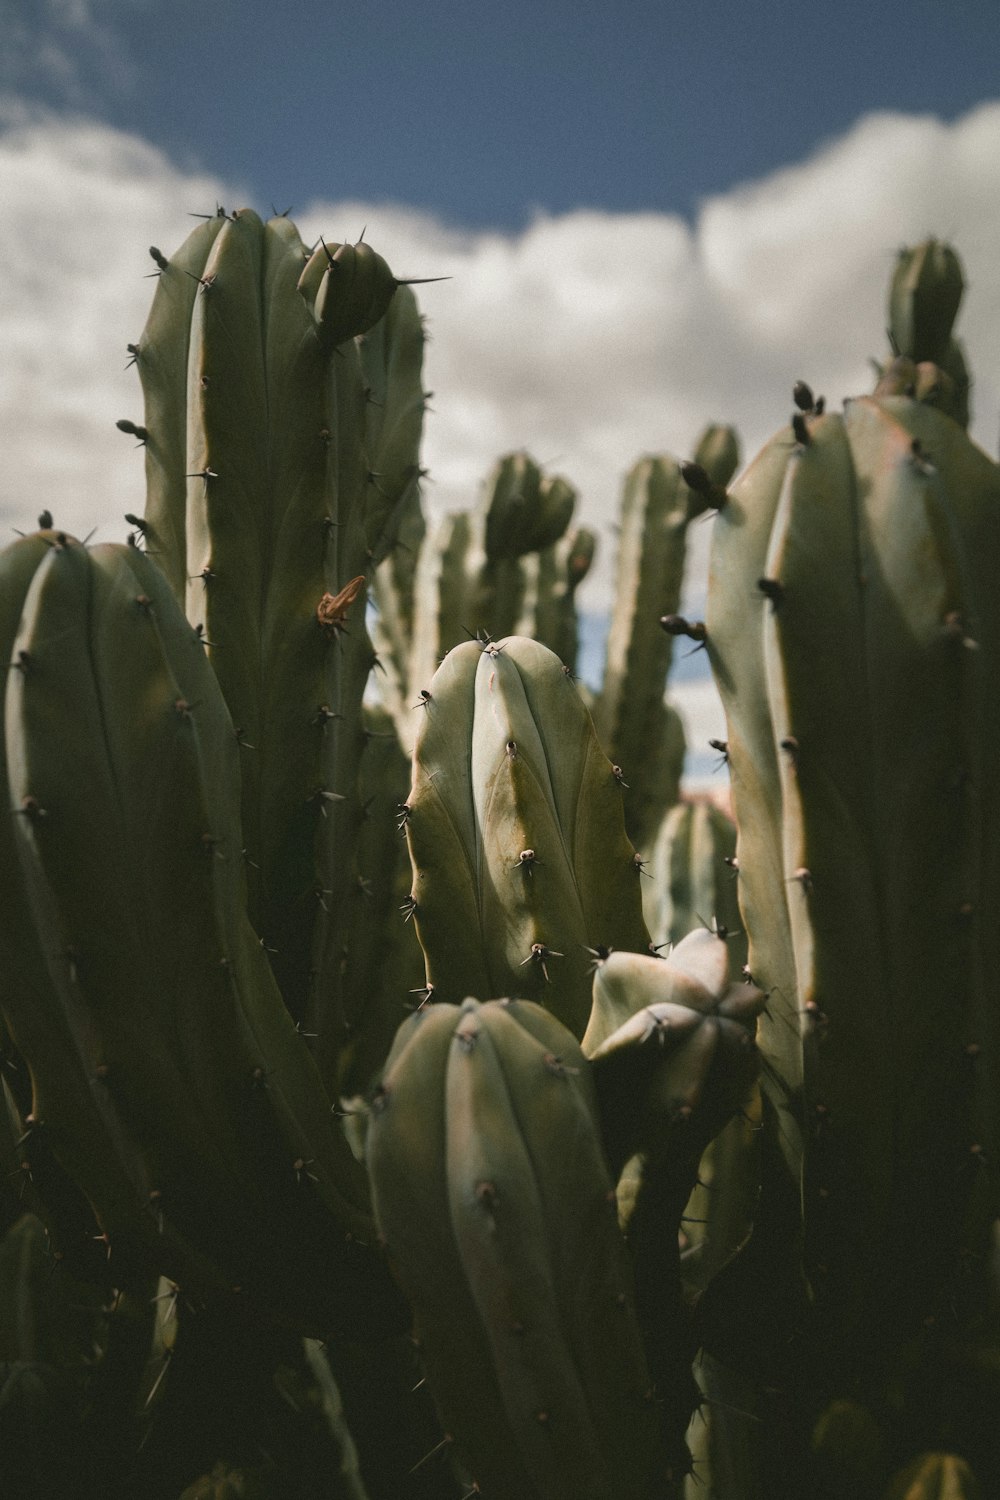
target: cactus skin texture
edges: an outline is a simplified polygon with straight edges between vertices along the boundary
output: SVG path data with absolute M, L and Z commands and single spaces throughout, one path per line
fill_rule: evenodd
M 376 1215 L 392 1264 L 413 1303 L 428 1380 L 461 1464 L 486 1500 L 626 1500 L 656 1495 L 657 1420 L 633 1306 L 630 1269 L 616 1221 L 612 1186 L 599 1138 L 588 1068 L 575 1040 L 553 1017 L 527 1001 L 466 1002 L 459 1006 L 431 1004 L 401 1027 L 374 1097 L 367 1151 Z
M 362 1247 L 371 1226 L 364 1175 L 333 1120 L 317 1070 L 283 1005 L 259 943 L 247 921 L 238 806 L 238 741 L 203 649 L 155 564 L 130 547 L 84 548 L 63 535 L 43 534 L 17 546 L 36 561 L 12 643 L 4 711 L 6 771 L 18 891 L 3 913 L 3 948 L 27 947 L 33 966 L 31 988 L 9 987 L 3 999 L 6 1021 L 31 1069 L 35 1124 L 44 1125 L 53 1152 L 92 1202 L 118 1285 L 156 1268 L 183 1282 L 192 1296 L 240 1293 L 289 1323 L 322 1333 L 380 1324 L 394 1302 L 375 1258 Z
M 885 1500 L 981 1500 L 981 1490 L 970 1467 L 960 1456 L 944 1453 L 925 1453 L 915 1460 L 896 1476 L 886 1493 Z
M 929 1319 L 950 1318 L 969 1293 L 956 1290 L 961 1264 L 983 1264 L 985 1229 L 997 1210 L 999 1026 L 990 980 L 997 940 L 1000 691 L 1000 614 L 993 575 L 1000 544 L 1000 471 L 949 418 L 908 398 L 852 400 L 843 415 L 808 415 L 771 442 L 734 488 L 716 523 L 708 615 L 709 650 L 728 719 L 728 748 L 739 837 L 739 898 L 750 940 L 749 970 L 770 995 L 758 1035 L 769 1116 L 804 1219 L 803 1263 L 812 1303 L 792 1325 L 835 1389 L 862 1372 L 877 1385 L 879 1366 Z M 772 1173 L 762 1208 L 762 1225 L 782 1194 Z
M 267 947 L 288 1008 L 317 1037 L 317 1057 L 332 1090 L 345 1032 L 344 961 L 361 808 L 356 789 L 362 751 L 361 700 L 374 657 L 364 622 L 366 577 L 388 550 L 415 501 L 416 451 L 424 400 L 419 380 L 423 335 L 410 291 L 398 284 L 368 245 L 321 247 L 310 258 L 293 224 L 241 210 L 202 225 L 161 270 L 149 321 L 135 349 L 146 402 L 147 504 L 142 533 L 200 631 L 242 741 L 243 829 L 251 922 Z M 389 307 L 391 317 L 376 329 L 372 321 Z M 367 336 L 363 356 L 354 335 Z
M 640 867 L 624 831 L 620 788 L 612 765 L 598 745 L 589 714 L 559 660 L 538 642 L 515 636 L 495 643 L 466 642 L 448 654 L 429 686 L 421 707 L 406 827 L 413 870 L 412 911 L 427 962 L 427 982 L 436 999 L 455 1001 L 467 990 L 491 999 L 512 991 L 546 1006 L 576 1035 L 582 1035 L 590 1015 L 590 956 L 615 946 L 644 950 L 649 940 L 641 917 Z

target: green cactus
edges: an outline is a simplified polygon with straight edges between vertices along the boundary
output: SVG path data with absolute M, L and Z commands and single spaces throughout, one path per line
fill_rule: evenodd
M 719 808 L 705 801 L 676 802 L 661 822 L 647 865 L 649 878 L 643 889 L 645 918 L 657 949 L 677 943 L 701 924 L 724 935 L 728 946 L 731 976 L 738 980 L 747 961 L 747 945 L 737 898 L 736 825 Z
M 416 741 L 412 705 L 449 649 L 471 638 L 496 639 L 515 633 L 529 634 L 558 652 L 572 671 L 576 650 L 575 589 L 587 573 L 594 550 L 590 533 L 565 534 L 575 503 L 575 491 L 562 477 L 545 475 L 527 453 L 519 452 L 500 459 L 484 483 L 479 501 L 472 510 L 445 515 L 422 544 L 402 583 L 395 557 L 382 565 L 376 573 L 374 593 L 378 608 L 375 634 L 382 671 L 378 685 L 408 754 Z
M 708 617 L 709 650 L 726 709 L 733 796 L 739 831 L 739 887 L 752 975 L 770 994 L 759 1028 L 768 1129 L 785 1163 L 768 1166 L 758 1228 L 761 1247 L 783 1222 L 785 1269 L 768 1271 L 751 1254 L 736 1271 L 782 1281 L 781 1337 L 823 1373 L 821 1388 L 836 1395 L 860 1379 L 877 1391 L 900 1346 L 926 1323 L 974 1305 L 983 1292 L 962 1267 L 983 1264 L 990 1221 L 996 1213 L 998 1021 L 989 978 L 997 904 L 997 671 L 1000 622 L 991 572 L 1000 544 L 1000 472 L 949 418 L 911 399 L 894 397 L 849 402 L 844 415 L 802 416 L 767 447 L 733 491 L 716 524 Z M 798 1285 L 791 1194 L 800 1195 L 807 1302 Z
M 970 379 L 961 343 L 951 333 L 964 290 L 964 277 L 958 256 L 949 245 L 930 239 L 915 247 L 901 250 L 891 282 L 888 301 L 888 335 L 894 357 L 884 370 L 880 368 L 877 395 L 906 394 L 943 410 L 963 426 L 968 427 Z
M 263 952 L 245 917 L 236 737 L 204 651 L 156 566 L 132 548 L 109 546 L 86 550 L 66 537 L 42 535 L 42 556 L 25 594 L 10 656 L 22 669 L 9 673 L 5 709 L 7 769 L 20 899 L 3 913 L 5 946 L 24 941 L 23 922 L 46 961 L 39 985 L 46 1034 L 39 1040 L 37 997 L 11 988 L 4 1001 L 9 1027 L 29 1059 L 35 1091 L 35 1119 L 45 1126 L 55 1156 L 81 1184 L 94 1207 L 121 1285 L 144 1268 L 166 1270 L 191 1289 L 258 1296 L 281 1317 L 323 1334 L 360 1298 L 347 1323 L 365 1327 L 388 1290 L 358 1244 L 370 1226 L 364 1177 L 332 1119 L 319 1076 L 278 995 Z
M 676 712 L 663 701 L 676 635 L 691 633 L 700 645 L 704 633 L 679 616 L 688 527 L 693 518 L 725 502 L 725 486 L 738 464 L 738 445 L 734 430 L 713 425 L 698 442 L 695 463 L 681 464 L 666 455 L 643 458 L 628 472 L 623 489 L 611 617 L 602 687 L 593 707 L 598 736 L 614 762 L 623 768 L 627 782 L 626 825 L 634 844 L 646 853 L 667 810 L 677 801 L 685 753 L 683 730 Z
M 450 652 L 431 681 L 422 709 L 405 822 L 414 874 L 411 909 L 427 959 L 427 982 L 436 999 L 460 1000 L 464 989 L 488 998 L 512 992 L 546 1005 L 575 1035 L 582 1035 L 590 1013 L 590 953 L 616 946 L 644 949 L 649 941 L 641 918 L 640 865 L 624 831 L 616 771 L 598 745 L 589 715 L 559 659 L 536 641 L 513 637 L 484 646 L 470 641 Z
M 363 743 L 360 704 L 374 656 L 364 621 L 365 578 L 391 547 L 414 504 L 423 395 L 419 381 L 423 336 L 412 298 L 368 245 L 320 247 L 310 256 L 287 218 L 262 223 L 251 211 L 209 220 L 161 269 L 153 309 L 135 354 L 146 397 L 147 508 L 141 531 L 202 635 L 242 742 L 243 830 L 251 921 L 268 949 L 288 1008 L 317 1037 L 317 1057 L 333 1091 L 345 1029 L 344 952 L 360 814 L 356 788 Z
M 572 1036 L 546 1012 L 527 1002 L 468 1002 L 461 1006 L 433 1005 L 407 1022 L 398 1035 L 374 1099 L 367 1154 L 380 1229 L 394 1265 L 416 1308 L 422 1354 L 445 1428 L 466 1471 L 487 1496 L 630 1498 L 655 1494 L 657 1421 L 631 1300 L 630 1270 L 615 1219 L 612 1187 L 597 1132 L 593 1096 L 584 1058 Z

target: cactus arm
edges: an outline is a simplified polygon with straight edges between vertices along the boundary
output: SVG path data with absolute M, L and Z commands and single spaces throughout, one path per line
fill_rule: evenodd
M 766 577 L 767 544 L 792 451 L 791 433 L 781 433 L 769 443 L 732 489 L 714 524 L 706 617 L 710 660 L 727 718 L 727 751 L 738 826 L 739 900 L 749 944 L 748 968 L 769 991 L 769 1005 L 758 1026 L 764 1060 L 763 1088 L 775 1097 L 783 1155 L 797 1181 L 802 1157 L 801 1125 L 787 1102 L 802 1085 L 798 1040 L 800 1022 L 790 938 L 784 861 L 779 834 L 782 801 L 778 754 L 768 711 L 763 643 L 763 618 L 770 605 L 758 584 Z
M 517 1440 L 506 1417 L 486 1335 L 465 1277 L 448 1214 L 447 1131 L 444 1090 L 440 1084 L 456 1041 L 454 1008 L 436 1005 L 419 1013 L 400 1028 L 386 1063 L 369 1124 L 366 1152 L 377 1222 L 391 1262 L 415 1308 L 422 1360 L 446 1431 L 454 1437 L 459 1453 L 488 1491 L 491 1483 L 529 1498 L 541 1495 L 519 1456 Z
M 226 220 L 218 215 L 196 228 L 160 273 L 152 306 L 137 348 L 136 362 L 143 388 L 147 436 L 145 446 L 147 497 L 145 513 L 148 541 L 166 573 L 177 598 L 183 602 L 187 591 L 186 543 L 186 517 L 188 486 L 187 387 L 191 322 L 210 250 Z

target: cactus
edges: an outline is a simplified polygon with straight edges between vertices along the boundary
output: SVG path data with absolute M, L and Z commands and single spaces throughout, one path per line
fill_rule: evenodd
M 208 221 L 161 269 L 152 310 L 135 355 L 146 398 L 147 509 L 140 530 L 201 634 L 242 741 L 243 829 L 251 921 L 269 951 L 288 1009 L 317 1038 L 317 1057 L 333 1092 L 346 1021 L 343 959 L 360 815 L 356 787 L 363 744 L 359 707 L 374 656 L 363 619 L 366 576 L 388 551 L 414 503 L 423 399 L 419 378 L 423 336 L 412 297 L 368 246 L 318 247 L 311 257 L 285 217 L 263 223 L 249 209 Z
M 589 1075 L 575 1039 L 547 1013 L 527 1002 L 468 1002 L 460 1006 L 434 1005 L 407 1022 L 397 1037 L 375 1096 L 367 1153 L 378 1219 L 391 1259 L 416 1308 L 422 1353 L 445 1427 L 467 1472 L 486 1495 L 611 1499 L 653 1494 L 657 1424 L 632 1304 L 629 1266 L 615 1221 L 613 1193 L 599 1139 Z
M 318 1074 L 278 995 L 262 950 L 246 920 L 236 766 L 240 747 L 203 649 L 154 563 L 127 547 L 84 548 L 63 536 L 41 536 L 42 556 L 27 587 L 10 654 L 22 667 L 8 676 L 4 735 L 20 898 L 3 912 L 5 947 L 33 938 L 44 965 L 35 992 L 10 989 L 4 999 L 8 1025 L 32 1066 L 34 1119 L 45 1126 L 56 1159 L 84 1186 L 119 1277 L 147 1268 L 165 1270 L 192 1289 L 257 1296 L 293 1323 L 326 1333 L 358 1296 L 356 1327 L 379 1315 L 387 1290 L 356 1241 L 367 1237 L 369 1222 L 364 1177 L 332 1120 Z
M 963 426 L 968 427 L 970 379 L 961 343 L 951 335 L 965 285 L 961 265 L 953 248 L 931 238 L 915 247 L 901 250 L 891 282 L 888 301 L 888 335 L 894 357 L 884 370 L 880 368 L 876 394 L 906 394 L 943 410 Z
M 0 553 L 0 645 L 6 666 L 0 763 L 10 814 L 0 827 L 0 1392 L 10 1481 L 30 1491 L 30 1443 L 64 1428 L 91 1496 L 321 1492 L 336 1500 L 491 1498 L 791 1500 L 992 1493 L 1000 1482 L 995 1432 L 1000 1026 L 991 975 L 1000 897 L 1000 611 L 993 575 L 1000 546 L 1000 471 L 966 437 L 968 375 L 953 329 L 963 283 L 958 258 L 933 240 L 901 255 L 888 301 L 891 353 L 876 392 L 834 415 L 799 381 L 793 419 L 734 486 L 736 434 L 710 427 L 687 463 L 650 456 L 627 477 L 605 682 L 591 714 L 573 683 L 576 589 L 593 557 L 593 535 L 569 531 L 574 492 L 520 452 L 499 461 L 477 506 L 426 538 L 419 500 L 423 330 L 411 294 L 367 244 L 304 247 L 290 222 L 218 211 L 169 259 L 153 248 L 158 292 L 134 356 L 145 388 L 145 419 L 117 423 L 144 448 L 149 500 L 128 547 L 83 547 L 51 524 Z M 675 638 L 707 647 L 725 704 L 736 829 L 708 804 L 676 803 L 683 746 L 663 692 Z M 707 621 L 679 615 L 688 525 L 717 512 Z M 375 597 L 381 707 L 369 702 L 368 588 Z
M 376 571 L 374 593 L 379 612 L 375 632 L 383 674 L 379 684 L 406 752 L 412 752 L 415 736 L 411 706 L 449 650 L 469 638 L 496 639 L 512 633 L 528 633 L 554 649 L 561 647 L 575 657 L 576 639 L 573 594 L 587 572 L 593 553 L 592 537 L 585 532 L 564 536 L 577 498 L 571 486 L 559 476 L 545 476 L 528 454 L 521 452 L 500 459 L 485 482 L 479 502 L 471 511 L 447 514 L 423 543 L 409 573 L 401 581 L 399 565 L 393 557 Z
M 676 711 L 663 702 L 675 635 L 693 633 L 700 645 L 704 635 L 679 615 L 688 525 L 695 517 L 725 502 L 725 486 L 738 464 L 738 446 L 734 430 L 713 425 L 699 439 L 694 463 L 681 464 L 667 455 L 643 458 L 631 469 L 624 483 L 613 593 L 613 605 L 602 686 L 594 706 L 595 726 L 607 753 L 624 769 L 627 781 L 626 826 L 635 845 L 646 853 L 667 810 L 677 801 L 684 758 L 684 736 Z
M 781 1270 L 784 1336 L 824 1373 L 823 1388 L 835 1394 L 860 1378 L 877 1391 L 900 1346 L 926 1323 L 972 1306 L 982 1293 L 963 1267 L 984 1263 L 988 1227 L 996 1211 L 998 1021 L 988 975 L 995 941 L 998 768 L 995 756 L 999 628 L 991 570 L 1000 545 L 1000 473 L 949 418 L 907 397 L 849 402 L 844 415 L 806 415 L 773 440 L 735 488 L 716 525 L 708 617 L 709 648 L 728 719 L 728 750 L 739 835 L 739 890 L 753 976 L 770 994 L 759 1032 L 769 1117 L 784 1165 L 767 1168 L 758 1230 L 787 1218 L 790 1192 L 800 1193 L 808 1305 L 798 1288 L 794 1253 Z M 771 1276 L 749 1257 L 742 1274 Z
M 427 984 L 436 999 L 459 1000 L 464 988 L 489 999 L 509 992 L 544 1003 L 575 1035 L 582 1035 L 590 1014 L 590 955 L 615 946 L 644 949 L 649 941 L 642 921 L 639 860 L 624 834 L 620 790 L 614 767 L 599 748 L 588 713 L 560 661 L 541 644 L 513 637 L 484 646 L 470 641 L 450 652 L 430 683 L 422 709 L 405 823 L 414 873 L 411 910 L 427 960 Z

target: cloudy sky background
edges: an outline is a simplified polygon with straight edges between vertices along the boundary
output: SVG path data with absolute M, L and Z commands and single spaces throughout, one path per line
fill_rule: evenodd
M 792 382 L 804 377 L 833 404 L 871 387 L 870 358 L 884 355 L 884 295 L 898 247 L 933 234 L 956 244 L 968 274 L 960 325 L 974 377 L 974 436 L 995 455 L 1000 431 L 1000 9 L 993 0 L 873 7 L 845 0 L 834 17 L 778 0 L 764 20 L 728 4 L 703 4 L 694 18 L 667 4 L 437 3 L 365 8 L 291 0 L 279 9 L 204 0 L 4 0 L 0 80 L 0 529 L 29 526 L 46 506 L 67 529 L 123 538 L 123 511 L 142 509 L 142 455 L 113 426 L 119 416 L 141 420 L 141 395 L 124 347 L 140 334 L 151 293 L 149 244 L 169 253 L 214 205 L 291 208 L 305 239 L 367 237 L 400 276 L 450 276 L 419 293 L 431 330 L 425 385 L 435 392 L 424 445 L 432 509 L 468 505 L 496 456 L 522 446 L 580 488 L 579 518 L 608 537 L 584 602 L 598 610 L 606 599 L 616 497 L 624 470 L 645 452 L 689 453 L 708 420 L 734 422 L 748 458 L 788 418 Z

